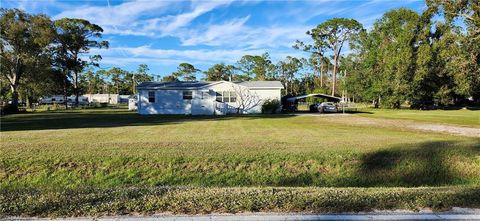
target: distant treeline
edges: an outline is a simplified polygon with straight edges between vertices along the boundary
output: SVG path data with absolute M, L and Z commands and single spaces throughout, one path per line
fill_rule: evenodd
M 135 94 L 135 85 L 143 81 L 159 80 L 163 81 L 224 80 L 242 81 L 247 80 L 280 80 L 285 86 L 283 94 L 295 95 L 309 93 L 326 93 L 362 102 L 373 102 L 376 106 L 397 108 L 405 104 L 421 109 L 426 106 L 473 105 L 480 103 L 480 1 L 474 0 L 447 1 L 443 0 L 426 0 L 427 8 L 421 13 L 403 8 L 387 11 L 368 31 L 355 19 L 333 18 L 306 32 L 312 39 L 308 42 L 295 41 L 293 47 L 310 55 L 305 58 L 288 57 L 275 63 L 268 54 L 243 56 L 234 64 L 218 63 L 203 71 L 188 63 L 181 63 L 175 72 L 161 76 L 148 73 L 148 66 L 142 63 L 136 71 L 130 72 L 116 67 L 106 70 L 97 67 L 101 56 L 88 54 L 91 48 L 108 48 L 108 42 L 99 40 L 102 36 L 102 28 L 85 20 L 67 18 L 54 21 L 44 15 L 32 15 L 17 9 L 1 9 L 1 97 L 2 101 L 11 100 L 11 110 L 18 110 L 18 99 L 30 103 L 44 95 L 57 94 L 104 93 Z M 350 53 L 344 56 L 345 47 L 349 47 Z

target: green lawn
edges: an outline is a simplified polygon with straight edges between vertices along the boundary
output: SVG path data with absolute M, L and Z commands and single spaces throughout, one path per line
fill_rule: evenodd
M 241 203 L 245 208 L 232 211 L 311 211 L 299 205 L 305 201 L 288 209 L 290 195 L 306 200 L 310 198 L 308 188 L 330 187 L 325 189 L 312 189 L 313 193 L 326 191 L 333 194 L 345 187 L 361 188 L 352 192 L 364 194 L 365 188 L 376 187 L 370 190 L 375 192 L 376 188 L 393 188 L 380 197 L 372 193 L 365 200 L 395 197 L 399 187 L 427 187 L 427 192 L 412 193 L 398 197 L 399 203 L 384 208 L 413 208 L 421 206 L 432 206 L 438 208 L 447 208 L 451 206 L 478 206 L 480 198 L 472 196 L 473 200 L 458 202 L 460 194 L 480 191 L 480 139 L 409 130 L 402 128 L 347 124 L 343 116 L 333 117 L 270 115 L 214 117 L 172 116 L 142 116 L 123 110 L 94 109 L 77 111 L 21 114 L 2 117 L 0 167 L 0 212 L 9 215 L 83 215 L 97 212 L 103 214 L 116 214 L 124 212 L 160 212 L 164 211 L 189 212 L 195 204 L 181 204 L 184 197 L 193 197 L 206 191 L 212 191 L 225 197 L 225 192 L 241 190 L 243 197 L 269 197 L 256 195 L 255 191 L 264 191 L 265 187 L 275 195 L 275 188 L 293 187 L 276 207 L 260 203 L 257 209 L 246 206 L 250 201 Z M 461 121 L 451 122 L 437 115 L 431 122 L 459 123 L 463 125 L 474 125 L 476 119 L 471 112 L 462 110 L 447 112 L 455 116 L 463 116 Z M 199 212 L 220 211 L 231 211 L 217 205 L 222 198 L 213 194 L 202 202 L 205 208 L 200 208 Z M 353 204 L 346 211 L 381 207 L 377 201 L 361 202 L 363 206 Z M 75 194 L 71 209 L 75 208 L 78 213 L 70 212 L 63 207 L 64 193 Z M 58 210 L 45 208 L 44 204 L 38 202 L 25 204 L 24 198 L 35 201 L 38 194 L 40 199 L 58 206 Z M 439 191 L 438 198 L 428 199 L 427 203 L 414 203 L 426 199 L 428 191 Z M 130 203 L 128 208 L 123 211 L 114 206 L 114 202 Z M 159 202 L 180 203 L 179 207 L 159 207 Z M 118 191 L 121 199 L 103 196 L 109 191 Z M 455 194 L 444 192 L 444 186 L 459 188 Z M 150 209 L 139 206 L 143 200 L 154 204 Z M 162 187 L 188 188 L 172 191 L 157 190 Z M 386 112 L 370 113 L 368 117 L 384 117 Z M 332 211 L 323 205 L 318 204 L 316 211 Z M 327 198 L 333 203 L 342 203 L 334 198 Z M 430 117 L 432 112 L 417 112 Z M 359 116 L 349 116 L 353 120 L 365 117 Z M 104 205 L 96 210 L 96 203 Z M 441 200 L 444 204 L 436 205 Z M 215 209 L 209 210 L 208 205 Z
M 463 126 L 474 127 L 480 128 L 480 110 L 470 110 L 466 109 L 458 110 L 431 110 L 427 111 L 417 110 L 409 110 L 401 109 L 403 110 L 376 109 L 371 108 L 363 110 L 368 113 L 361 116 L 378 118 L 410 120 L 422 122 L 435 123 L 450 124 Z

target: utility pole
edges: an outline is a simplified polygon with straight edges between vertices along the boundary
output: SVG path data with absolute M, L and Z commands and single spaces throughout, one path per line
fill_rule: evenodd
M 133 77 L 132 75 L 132 84 L 133 82 L 132 89 L 132 94 L 135 94 L 136 90 L 135 75 L 135 73 L 132 73 Z

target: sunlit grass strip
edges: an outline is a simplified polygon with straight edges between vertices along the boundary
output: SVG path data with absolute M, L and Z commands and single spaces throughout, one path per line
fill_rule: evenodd
M 458 187 L 393 188 L 317 188 L 313 187 L 299 188 L 273 188 L 269 187 L 261 188 L 182 188 L 178 187 L 120 188 L 103 189 L 95 188 L 60 189 L 53 190 L 25 189 L 0 189 L 0 216 L 29 216 L 52 217 L 116 215 L 129 214 L 141 214 L 145 215 L 165 212 L 187 214 L 219 213 L 262 212 L 299 212 L 318 213 L 368 211 L 374 209 L 405 209 L 414 210 L 422 208 L 431 208 L 435 210 L 445 210 L 454 207 L 480 207 L 480 187 Z

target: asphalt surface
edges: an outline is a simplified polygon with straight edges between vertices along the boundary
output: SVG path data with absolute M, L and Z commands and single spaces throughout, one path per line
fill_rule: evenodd
M 433 212 L 429 211 L 411 212 L 394 211 L 382 212 L 355 213 L 347 214 L 311 214 L 289 213 L 284 214 L 278 213 L 257 213 L 235 214 L 220 214 L 198 215 L 176 215 L 164 214 L 148 216 L 126 216 L 98 217 L 60 218 L 53 220 L 88 221 L 92 220 L 107 221 L 114 221 L 116 220 L 123 221 L 188 221 L 192 220 L 199 221 L 244 221 L 248 220 L 267 221 L 285 221 L 300 220 L 304 221 L 323 220 L 480 220 L 480 209 L 455 208 L 451 211 L 445 212 Z M 32 218 L 10 217 L 1 220 L 50 220 L 52 219 L 40 218 Z

